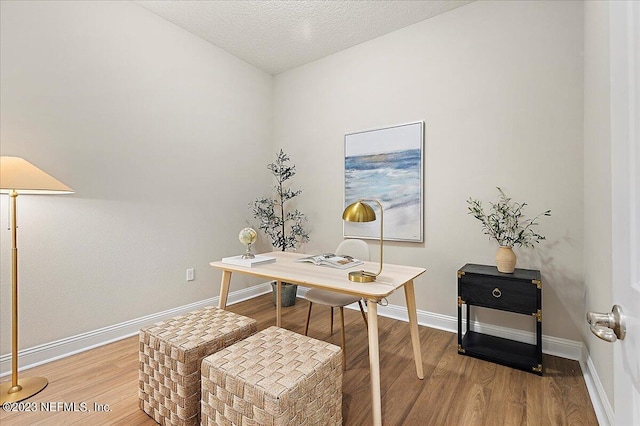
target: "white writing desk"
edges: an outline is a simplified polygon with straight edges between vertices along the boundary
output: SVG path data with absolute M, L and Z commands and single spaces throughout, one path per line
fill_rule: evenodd
M 250 267 L 237 266 L 216 261 L 209 264 L 214 267 L 222 270 L 219 309 L 226 309 L 228 295 L 232 272 L 236 272 L 256 276 L 277 282 L 276 305 L 276 326 L 281 327 L 281 282 L 297 284 L 307 287 L 315 287 L 362 297 L 367 301 L 369 350 L 373 416 L 374 425 L 382 425 L 379 356 L 377 302 L 402 287 L 404 288 L 417 377 L 423 379 L 423 372 L 413 280 L 426 271 L 424 268 L 388 264 L 384 264 L 382 272 L 375 282 L 367 283 L 352 282 L 348 278 L 348 272 L 356 270 L 377 270 L 379 264 L 370 262 L 345 270 L 317 266 L 307 262 L 297 262 L 293 260 L 306 256 L 303 254 L 277 251 L 265 255 L 276 257 L 276 262 Z

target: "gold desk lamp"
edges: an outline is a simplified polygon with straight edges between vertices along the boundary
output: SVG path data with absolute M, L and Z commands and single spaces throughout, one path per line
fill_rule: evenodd
M 372 207 L 363 201 L 376 202 L 380 209 L 380 265 L 377 273 L 362 271 L 354 271 L 349 273 L 349 280 L 356 282 L 371 282 L 375 281 L 382 271 L 383 263 L 383 209 L 381 203 L 375 199 L 361 199 L 356 202 L 351 204 L 345 208 L 342 216 L 343 220 L 351 222 L 371 222 L 376 220 L 376 215 Z
M 34 395 L 46 387 L 48 383 L 47 378 L 37 377 L 18 379 L 18 265 L 16 203 L 18 194 L 66 194 L 73 193 L 73 190 L 25 160 L 21 158 L 2 156 L 0 160 L 0 193 L 9 195 L 10 199 L 12 249 L 11 247 L 12 259 L 12 381 L 0 384 L 0 403 L 21 401 Z

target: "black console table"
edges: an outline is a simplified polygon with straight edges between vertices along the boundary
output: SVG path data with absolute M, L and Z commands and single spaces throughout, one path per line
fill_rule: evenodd
M 541 375 L 543 371 L 542 358 L 542 288 L 540 270 L 515 269 L 513 274 L 500 273 L 495 266 L 467 264 L 458 271 L 458 354 L 470 356 Z M 470 305 L 531 316 L 536 322 L 536 344 L 527 344 L 470 330 Z M 466 333 L 462 335 L 462 305 L 466 305 Z

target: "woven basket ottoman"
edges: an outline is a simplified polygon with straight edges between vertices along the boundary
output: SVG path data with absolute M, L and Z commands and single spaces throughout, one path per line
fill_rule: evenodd
M 201 422 L 202 426 L 217 425 L 293 425 L 297 426 L 318 425 L 342 425 L 342 355 L 340 347 L 276 327 L 269 327 L 263 331 L 205 358 L 202 363 L 202 411 Z
M 139 407 L 157 422 L 164 425 L 198 425 L 200 417 L 200 369 L 203 358 L 255 333 L 257 329 L 257 322 L 253 319 L 212 307 L 208 307 L 141 329 L 139 335 Z

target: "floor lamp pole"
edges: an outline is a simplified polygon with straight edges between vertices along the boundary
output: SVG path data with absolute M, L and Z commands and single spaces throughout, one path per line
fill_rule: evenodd
M 3 383 L 0 387 L 0 402 L 17 402 L 28 398 L 39 392 L 47 386 L 48 382 L 46 378 L 39 377 L 35 377 L 19 380 L 18 377 L 18 261 L 16 203 L 18 194 L 15 190 L 10 192 L 11 228 L 12 248 L 11 246 L 12 262 L 12 378 L 11 382 Z

